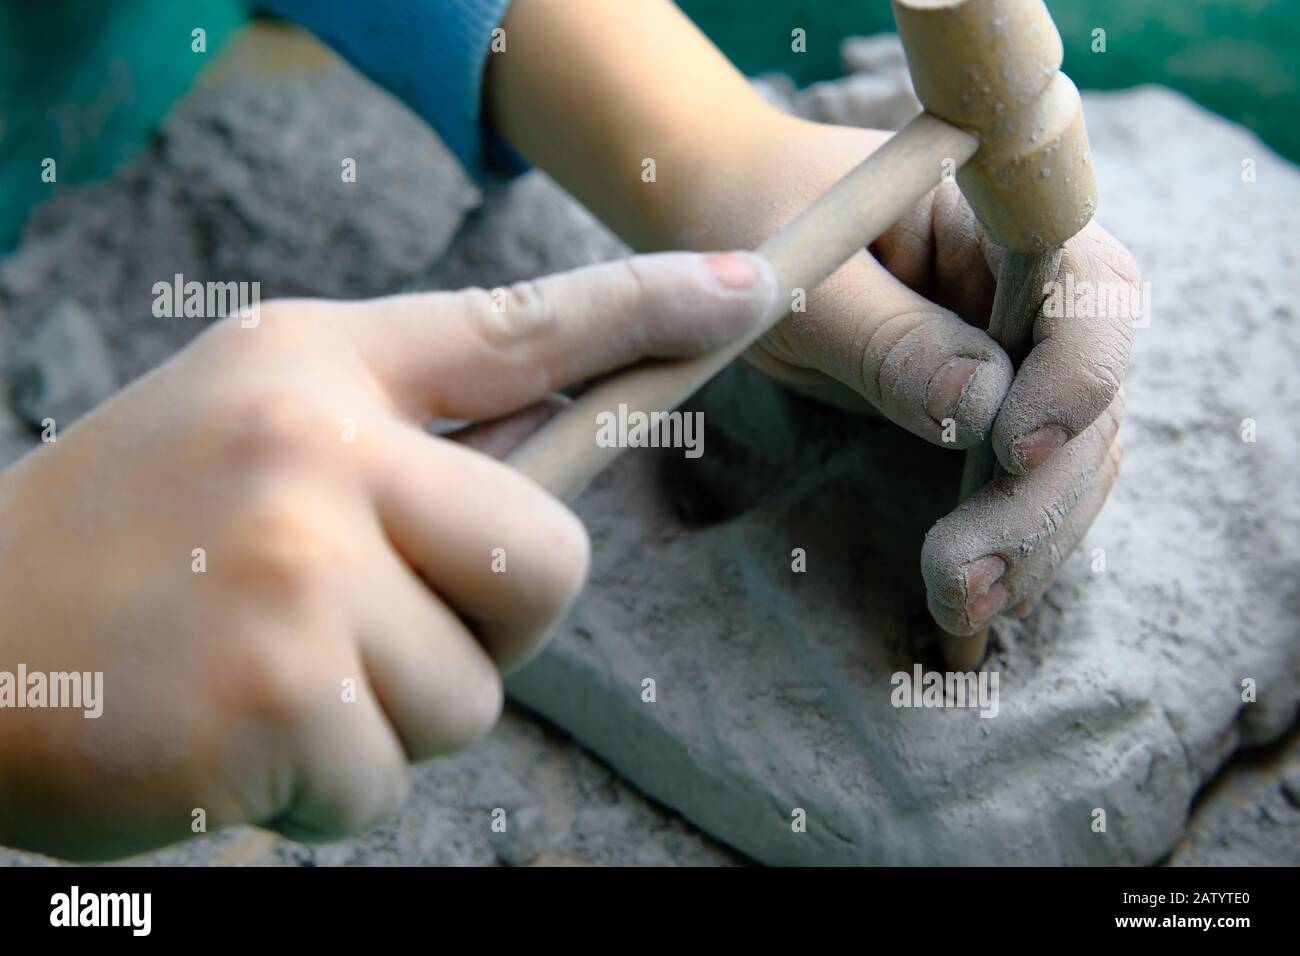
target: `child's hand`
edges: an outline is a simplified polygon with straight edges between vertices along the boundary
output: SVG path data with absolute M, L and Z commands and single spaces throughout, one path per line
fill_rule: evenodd
M 928 536 L 922 562 L 933 614 L 942 626 L 956 633 L 974 632 L 1000 610 L 1026 614 L 1092 523 L 1114 480 L 1121 454 L 1116 438 L 1122 407 L 1120 392 L 1131 341 L 1130 297 L 1138 294 L 1138 271 L 1126 249 L 1095 223 L 1067 243 L 1060 280 L 1073 276 L 1064 317 L 1039 316 L 1034 349 L 1013 379 L 1010 361 L 986 333 L 1000 251 L 988 241 L 954 182 L 941 185 L 877 242 L 808 294 L 806 312 L 792 314 L 750 352 L 751 362 L 794 388 L 852 408 L 874 411 L 934 443 L 954 449 L 967 449 L 990 431 L 999 460 L 1010 474 L 940 521 Z M 750 132 L 720 144 L 690 191 L 671 210 L 672 231 L 660 237 L 665 244 L 700 248 L 758 246 L 887 138 L 885 133 L 802 122 L 774 112 L 750 125 Z M 1090 305 L 1076 298 L 1088 290 L 1098 310 L 1086 315 Z M 945 442 L 945 419 L 954 423 Z
M 391 813 L 407 792 L 407 763 L 461 748 L 491 728 L 503 701 L 498 668 L 517 666 L 533 652 L 583 584 L 588 558 L 586 533 L 572 513 L 512 469 L 455 441 L 429 436 L 422 427 L 432 419 L 507 419 L 495 431 L 516 431 L 553 389 L 650 355 L 692 355 L 750 329 L 774 295 L 775 279 L 756 257 L 667 254 L 613 263 L 502 290 L 403 296 L 366 302 L 282 301 L 264 305 L 255 328 L 227 318 L 171 361 L 0 476 L 0 672 L 103 672 L 102 716 L 43 708 L 0 709 L 0 843 L 82 858 L 122 855 L 239 821 L 263 824 L 297 838 L 333 838 L 362 828 Z

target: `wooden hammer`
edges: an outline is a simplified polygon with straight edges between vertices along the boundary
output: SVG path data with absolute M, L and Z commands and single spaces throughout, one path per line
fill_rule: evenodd
M 648 362 L 596 384 L 517 449 L 508 462 L 560 498 L 573 498 L 623 451 L 597 443 L 598 415 L 622 405 L 647 414 L 676 408 L 788 313 L 796 291 L 810 291 L 875 239 L 952 172 L 989 236 L 1007 250 L 1000 266 L 990 333 L 1017 363 L 1031 347 L 1033 322 L 1042 301 L 1043 282 L 1055 280 L 1061 245 L 1089 222 L 1096 207 L 1096 190 L 1078 90 L 1059 69 L 1064 55 L 1060 37 L 1042 0 L 893 0 L 894 14 L 917 95 L 927 109 L 756 250 L 771 264 L 782 290 L 763 324 L 746 338 L 717 351 L 691 359 Z M 945 636 L 944 647 L 950 666 L 966 669 L 979 665 L 986 639 L 980 634 L 970 637 Z M 969 453 L 962 487 L 967 495 L 993 478 L 995 461 L 987 441 Z

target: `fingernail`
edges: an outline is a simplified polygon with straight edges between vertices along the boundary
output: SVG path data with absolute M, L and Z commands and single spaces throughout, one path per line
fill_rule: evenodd
M 977 360 L 968 358 L 956 358 L 949 361 L 934 374 L 927 386 L 925 409 L 932 419 L 940 423 L 945 419 L 955 419 L 963 395 L 978 371 L 981 363 Z
M 1036 469 L 1054 452 L 1065 444 L 1068 439 L 1067 433 L 1059 426 L 1044 426 L 1034 431 L 1015 444 L 1016 455 L 1026 470 Z
M 758 270 L 752 256 L 739 253 L 723 253 L 706 256 L 703 262 L 717 281 L 725 288 L 735 290 L 747 289 L 753 286 L 757 278 Z
M 1006 604 L 1010 593 L 1002 582 L 995 582 L 988 590 L 973 601 L 967 607 L 967 611 L 971 625 L 977 627 L 992 619 Z
M 1003 575 L 1006 569 L 1006 563 L 1002 558 L 996 555 L 987 555 L 967 563 L 963 568 L 966 594 L 968 598 L 985 594 L 991 585 Z

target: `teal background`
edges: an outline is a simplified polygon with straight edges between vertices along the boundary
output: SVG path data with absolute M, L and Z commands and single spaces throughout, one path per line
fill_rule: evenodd
M 55 189 L 108 175 L 146 142 L 167 110 L 246 16 L 242 0 L 0 0 L 0 252 L 14 245 L 25 212 Z M 1300 161 L 1300 0 L 1047 0 L 1066 45 L 1066 69 L 1081 88 L 1118 88 L 1160 82 L 1182 91 L 1216 112 L 1247 125 L 1284 156 Z M 746 73 L 785 72 L 801 84 L 839 76 L 839 40 L 893 28 L 887 0 L 679 0 L 681 6 Z M 191 53 L 189 32 L 197 25 L 207 30 L 207 53 Z M 58 162 L 58 183 L 40 182 L 40 163 L 48 155 Z M 807 32 L 807 53 L 792 53 L 790 36 L 796 26 Z M 1094 28 L 1106 30 L 1106 53 L 1092 52 Z
M 25 212 L 57 189 L 106 176 L 127 160 L 147 141 L 171 105 L 182 95 L 224 40 L 248 19 L 239 0 L 0 0 L 0 253 L 14 246 Z M 41 163 L 46 156 L 57 160 L 57 183 L 41 182 Z M 191 29 L 206 29 L 207 53 L 191 51 Z
M 1046 0 L 1066 47 L 1064 68 L 1080 88 L 1112 89 L 1157 82 L 1178 89 L 1212 110 L 1244 124 L 1292 161 L 1300 161 L 1300 0 Z M 842 37 L 894 30 L 887 0 L 780 0 L 761 4 L 737 0 L 679 0 L 679 4 L 744 72 L 784 71 L 801 84 L 839 76 L 838 46 Z M 807 53 L 790 52 L 790 31 L 796 27 L 807 30 Z M 1093 29 L 1106 30 L 1106 53 L 1093 53 Z

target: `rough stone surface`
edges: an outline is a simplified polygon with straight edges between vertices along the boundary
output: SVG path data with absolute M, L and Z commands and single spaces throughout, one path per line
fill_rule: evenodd
M 917 115 L 922 108 L 907 78 L 906 60 L 900 45 L 892 35 L 847 40 L 842 46 L 841 55 L 847 76 L 837 81 L 815 84 L 792 98 L 792 108 L 799 114 L 816 121 L 844 125 L 866 125 L 882 129 L 899 129 Z
M 510 866 L 528 865 L 539 858 L 544 851 L 544 842 L 546 838 L 546 820 L 543 812 L 533 805 L 526 805 L 508 812 L 505 808 L 495 808 L 505 812 L 500 818 L 505 829 L 493 832 L 494 850 L 499 861 Z
M 1300 731 L 1294 731 L 1284 741 L 1261 750 L 1242 753 L 1223 774 L 1198 797 L 1189 828 L 1168 861 L 1171 866 L 1300 866 Z
M 702 835 L 684 821 L 643 798 L 563 734 L 517 708 L 508 706 L 498 726 L 489 737 L 462 753 L 414 768 L 411 795 L 395 818 L 352 839 L 324 845 L 304 845 L 252 828 L 233 828 L 122 862 L 131 865 L 254 865 L 289 866 L 382 865 L 575 865 L 720 866 L 743 864 L 744 858 Z M 0 865 L 41 866 L 58 865 L 46 857 L 0 850 Z M 506 809 L 508 829 L 504 835 L 492 832 L 493 809 Z
M 1087 97 L 1106 222 L 1134 251 L 1154 289 L 1154 322 L 1140 333 L 1130 379 L 1125 475 L 1100 521 L 1034 617 L 994 634 L 1002 712 L 990 721 L 969 712 L 893 710 L 888 674 L 932 657 L 916 564 L 922 533 L 955 496 L 958 460 L 890 429 L 798 400 L 738 368 L 703 393 L 710 453 L 692 464 L 669 452 L 630 453 L 579 504 L 597 546 L 592 586 L 552 648 L 513 684 L 514 693 L 602 756 L 636 786 L 744 852 L 766 862 L 1154 862 L 1181 836 L 1192 795 L 1237 746 L 1275 738 L 1294 717 L 1297 697 L 1297 449 L 1296 172 L 1247 135 L 1165 91 Z M 263 293 L 356 296 L 423 286 L 493 285 L 622 254 L 626 249 L 543 176 L 529 175 L 464 218 L 477 196 L 426 130 L 392 101 L 328 59 L 314 76 L 228 73 L 177 108 L 157 145 L 112 181 L 63 194 L 37 212 L 19 252 L 0 262 L 0 346 L 22 342 L 63 297 L 94 305 L 123 381 L 158 363 L 202 328 L 200 320 L 151 318 L 152 282 L 170 277 L 261 280 Z M 741 861 L 626 785 L 568 740 L 516 708 L 492 737 L 460 756 L 417 769 L 414 796 L 394 822 L 344 843 L 311 849 L 243 829 L 147 856 L 145 862 L 334 864 L 539 862 L 720 863 Z M 1211 793 L 1172 862 L 1263 862 L 1286 857 L 1286 845 L 1252 860 L 1285 802 L 1276 779 L 1244 818 Z M 878 99 L 768 85 L 768 95 L 809 117 L 898 126 L 900 78 L 872 74 Z M 0 466 L 31 446 L 32 436 L 0 406 Z M 515 843 L 493 842 L 492 808 L 523 813 Z M 888 63 L 885 43 L 872 40 L 853 62 Z M 339 183 L 338 162 L 358 156 L 358 184 Z M 790 573 L 791 548 L 807 550 L 808 572 Z M 1091 832 L 1092 808 L 1107 809 L 1107 834 Z M 657 702 L 641 703 L 640 680 L 657 679 Z M 1257 703 L 1240 701 L 1242 678 L 1258 681 Z M 1105 548 L 1107 573 L 1090 573 L 1091 550 Z M 807 810 L 807 833 L 790 832 L 793 808 Z M 1241 183 L 1242 159 L 1257 160 L 1257 182 Z M 1245 417 L 1259 425 L 1255 444 L 1239 440 Z M 324 191 L 363 186 L 363 201 Z
M 1300 765 L 1290 769 L 1280 780 L 1280 788 L 1282 792 L 1293 807 L 1300 810 Z
M 108 350 L 93 317 L 73 300 L 60 303 L 16 352 L 5 377 L 12 387 L 12 407 L 29 426 L 38 427 L 49 418 L 63 428 L 110 396 L 118 389 Z

